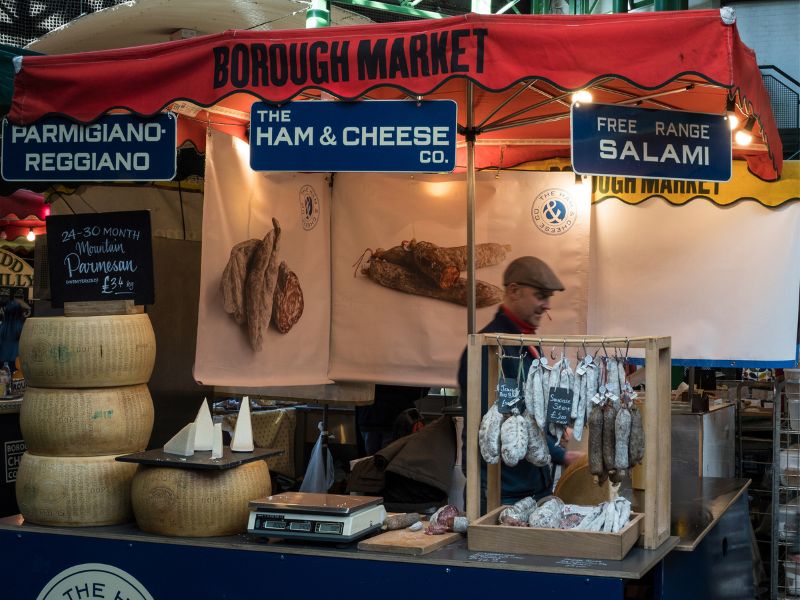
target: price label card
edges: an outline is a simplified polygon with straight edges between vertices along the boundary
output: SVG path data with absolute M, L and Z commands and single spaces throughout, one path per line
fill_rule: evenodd
M 519 387 L 517 378 L 500 378 L 498 382 L 496 402 L 498 409 L 501 414 L 511 414 L 515 407 L 520 413 L 524 412 L 524 398 L 521 393 Z
M 552 388 L 550 392 L 547 411 L 547 422 L 564 426 L 569 425 L 572 404 L 573 390 L 566 388 Z
M 154 294 L 150 215 L 148 211 L 118 212 L 79 214 L 47 217 L 47 240 L 49 275 L 53 306 L 62 307 L 64 302 L 115 300 L 132 300 L 137 304 L 154 304 Z

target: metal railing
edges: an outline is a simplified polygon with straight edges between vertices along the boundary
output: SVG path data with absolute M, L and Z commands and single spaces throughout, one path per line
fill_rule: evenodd
M 783 144 L 785 160 L 797 159 L 800 155 L 800 82 L 775 65 L 759 65 L 763 81 L 770 97 L 771 109 Z

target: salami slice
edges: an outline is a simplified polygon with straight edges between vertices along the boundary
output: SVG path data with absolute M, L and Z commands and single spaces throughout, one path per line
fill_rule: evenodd
M 286 262 L 282 261 L 279 266 L 277 283 L 274 295 L 272 321 L 279 332 L 285 334 L 297 323 L 303 314 L 304 306 L 303 292 L 296 274 L 288 268 Z

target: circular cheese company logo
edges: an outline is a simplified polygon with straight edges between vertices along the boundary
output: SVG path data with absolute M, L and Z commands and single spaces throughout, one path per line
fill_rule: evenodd
M 304 230 L 308 231 L 314 228 L 319 221 L 320 207 L 320 203 L 317 195 L 313 187 L 309 185 L 304 185 L 300 190 L 299 195 L 302 225 Z
M 76 589 L 90 595 L 82 597 L 107 598 L 124 598 L 128 600 L 153 600 L 152 596 L 142 584 L 127 572 L 109 565 L 97 563 L 87 563 L 68 568 L 55 576 L 47 583 L 37 597 L 37 600 L 62 600 L 75 597 L 73 593 Z
M 569 193 L 561 189 L 548 189 L 537 195 L 531 206 L 531 217 L 536 227 L 545 234 L 552 235 L 561 235 L 570 229 L 575 223 L 577 216 L 576 206 Z

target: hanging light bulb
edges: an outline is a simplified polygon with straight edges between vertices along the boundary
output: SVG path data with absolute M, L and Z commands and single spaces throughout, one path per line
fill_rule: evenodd
M 573 103 L 577 103 L 581 102 L 586 103 L 591 103 L 593 99 L 592 94 L 587 90 L 580 90 L 572 94 L 571 99 Z
M 739 126 L 740 120 L 736 112 L 736 106 L 734 97 L 729 96 L 727 100 L 726 107 L 726 118 L 728 121 L 730 129 L 734 130 Z
M 752 132 L 755 122 L 755 118 L 752 116 L 750 116 L 747 121 L 743 129 L 741 129 L 736 132 L 734 137 L 737 144 L 741 146 L 746 146 L 752 143 L 753 139 Z
M 28 234 L 27 232 L 26 239 L 32 243 L 35 239 L 36 235 L 34 232 L 33 228 L 30 228 Z

